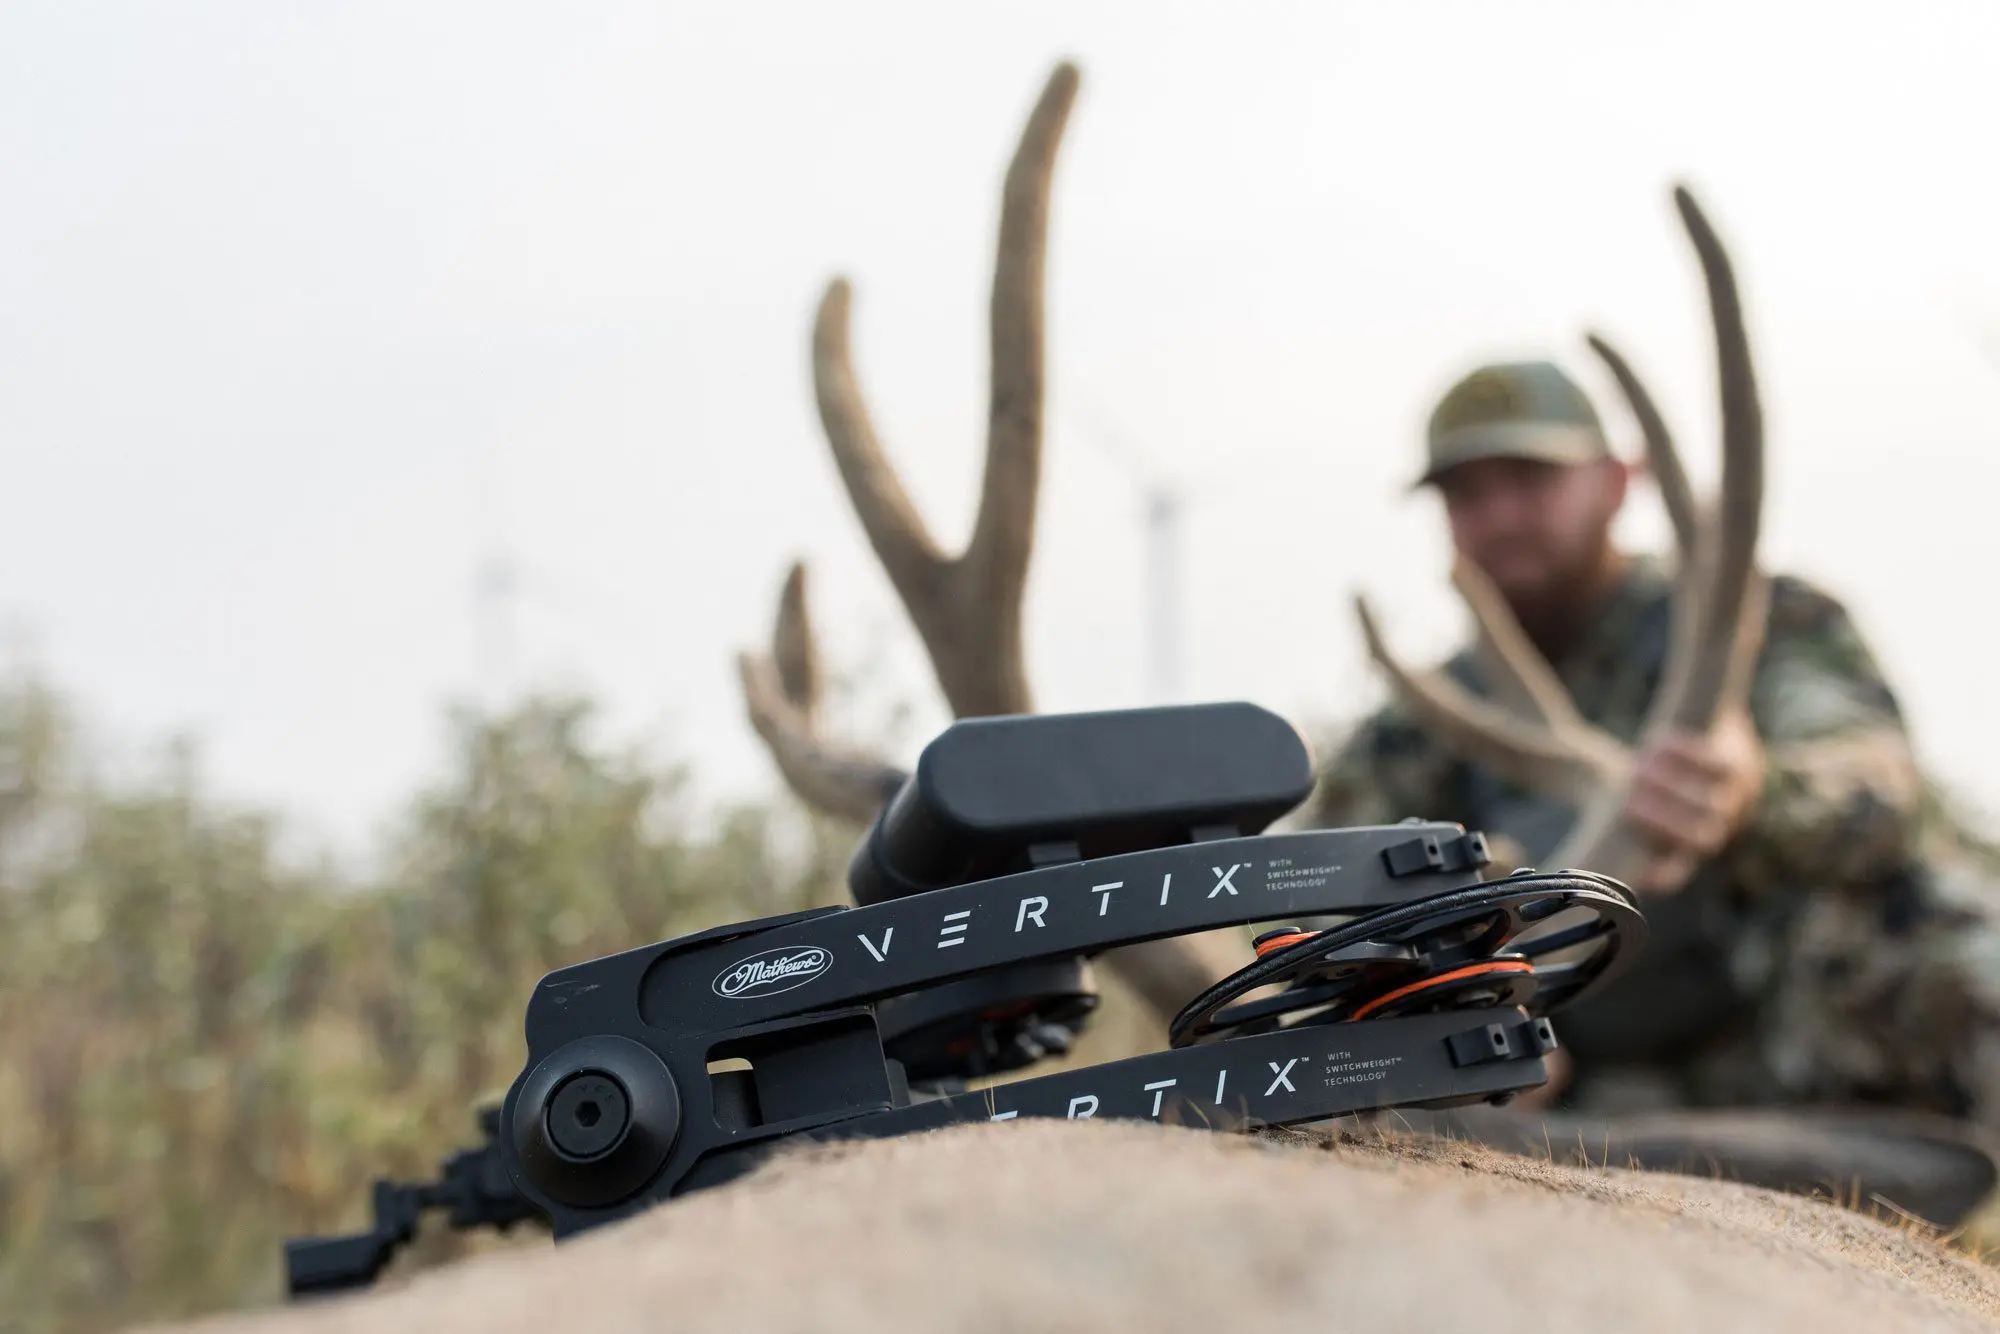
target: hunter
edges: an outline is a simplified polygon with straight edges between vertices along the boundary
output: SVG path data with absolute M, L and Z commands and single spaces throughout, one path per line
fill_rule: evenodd
M 1707 735 L 1669 734 L 1638 750 L 1625 817 L 1667 856 L 1679 854 L 1700 866 L 1677 890 L 1641 894 L 1652 931 L 1632 970 L 1593 999 L 1564 1011 L 1557 1026 L 1567 1052 L 1541 1102 L 1605 1112 L 1692 1106 L 1878 1102 L 2000 1123 L 2000 914 L 1978 899 L 1987 886 L 1940 870 L 1919 850 L 1927 794 L 1897 700 L 1863 634 L 1837 598 L 1796 576 L 1771 574 L 1766 632 L 1743 712 L 1721 718 Z M 1634 744 L 1668 655 L 1673 571 L 1662 558 L 1620 549 L 1611 531 L 1643 466 L 1617 457 L 1586 394 L 1552 362 L 1488 364 L 1463 377 L 1444 396 L 1430 419 L 1426 465 L 1416 484 L 1440 497 L 1454 548 L 1495 586 L 1587 720 Z M 1393 703 L 1368 718 L 1327 762 L 1314 806 L 1321 827 L 1382 824 L 1413 816 L 1464 823 L 1531 867 L 1560 843 L 1575 813 L 1449 754 Z M 1495 698 L 1470 646 L 1444 668 L 1473 694 Z

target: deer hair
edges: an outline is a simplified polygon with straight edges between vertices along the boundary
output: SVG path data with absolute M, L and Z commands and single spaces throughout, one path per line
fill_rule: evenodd
M 1414 672 L 1390 651 L 1366 596 L 1356 595 L 1355 606 L 1367 647 L 1405 709 L 1448 753 L 1481 764 L 1535 792 L 1578 808 L 1577 822 L 1549 862 L 1589 869 L 1651 890 L 1671 891 L 1693 874 L 1694 864 L 1664 857 L 1624 818 L 1636 750 L 1663 731 L 1707 732 L 1721 715 L 1745 709 L 1752 670 L 1763 644 L 1769 585 L 1755 563 L 1764 489 L 1763 419 L 1737 286 L 1723 245 L 1686 188 L 1676 188 L 1674 201 L 1704 271 L 1715 335 L 1722 423 L 1723 465 L 1719 499 L 1708 508 L 1698 504 L 1663 416 L 1628 361 L 1603 338 L 1591 335 L 1589 343 L 1620 385 L 1644 437 L 1648 463 L 1674 530 L 1678 552 L 1669 653 L 1635 747 L 1582 717 L 1549 663 L 1534 648 L 1497 588 L 1462 556 L 1453 563 L 1452 580 L 1478 627 L 1475 651 L 1494 692 L 1492 700 L 1472 694 L 1441 670 Z
M 1006 175 L 990 309 L 991 382 L 984 477 L 973 532 L 963 552 L 947 555 L 932 535 L 882 448 L 854 370 L 849 332 L 851 289 L 845 277 L 831 281 L 818 307 L 812 338 L 812 365 L 820 419 L 853 510 L 927 651 L 938 684 L 955 718 L 1028 713 L 1035 710 L 1024 656 L 1023 605 L 1034 534 L 1043 437 L 1046 248 L 1055 156 L 1081 81 L 1077 67 L 1065 61 L 1051 75 L 1027 122 Z M 822 679 L 816 638 L 807 609 L 805 565 L 797 561 L 786 577 L 768 655 L 738 654 L 738 669 L 750 720 L 790 788 L 814 809 L 860 824 L 870 822 L 905 776 L 881 757 L 830 740 L 821 726 Z M 1183 1004 L 1248 961 L 1248 945 L 1223 931 L 1163 940 L 1107 952 L 1102 959 L 1164 1020 Z
M 1634 1171 L 1592 1139 L 1507 1155 L 1470 1143 L 1376 1130 L 1225 1135 L 1129 1121 L 1022 1121 L 789 1153 L 725 1190 L 699 1193 L 554 1246 L 535 1241 L 488 1250 L 424 1272 L 409 1264 L 374 1290 L 315 1303 L 140 1325 L 126 1334 L 539 1334 L 573 1322 L 594 1329 L 839 1334 L 1006 1330 L 1077 1334 L 1348 1329 L 1400 1334 L 1466 1325 L 1487 1334 L 1571 1334 L 1808 1329 L 1821 1334 L 1890 1330 L 1990 1330 L 2000 1311 L 2000 1275 L 1939 1245 L 1930 1230 L 1842 1206 L 1847 1201 L 1776 1193 L 1697 1169 L 1684 1175 Z

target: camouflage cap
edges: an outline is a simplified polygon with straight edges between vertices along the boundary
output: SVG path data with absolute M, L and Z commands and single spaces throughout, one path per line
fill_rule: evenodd
M 1471 371 L 1448 390 L 1429 419 L 1426 470 L 1414 485 L 1427 486 L 1453 466 L 1476 459 L 1506 457 L 1573 465 L 1611 457 L 1598 415 L 1579 386 L 1552 362 L 1535 361 L 1489 364 Z

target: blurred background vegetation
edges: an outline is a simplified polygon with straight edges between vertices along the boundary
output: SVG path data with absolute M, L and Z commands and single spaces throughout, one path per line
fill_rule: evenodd
M 503 1093 L 523 1063 L 522 1010 L 531 985 L 552 968 L 726 922 L 845 900 L 844 866 L 858 832 L 790 805 L 695 811 L 685 769 L 599 738 L 587 700 L 532 698 L 498 716 L 452 713 L 450 763 L 433 786 L 414 795 L 365 880 L 286 855 L 282 821 L 207 795 L 190 748 L 168 744 L 148 771 L 113 781 L 87 764 L 83 724 L 45 679 L 19 672 L 0 678 L 0 1333 L 93 1334 L 132 1323 L 282 1301 L 281 1242 L 288 1235 L 362 1227 L 374 1176 L 427 1177 L 449 1151 L 475 1141 L 475 1107 Z M 1062 1065 L 1110 1060 L 1154 1045 L 1133 998 L 1100 971 L 1105 1002 L 1090 1033 Z M 547 1244 L 532 1227 L 509 1239 L 458 1236 L 433 1222 L 389 1277 L 491 1245 Z M 2000 866 L 1992 841 L 1975 840 L 1974 856 Z M 1314 729 L 1322 753 L 1338 729 Z
M 685 770 L 597 738 L 587 701 L 533 698 L 501 716 L 454 713 L 449 769 L 411 801 L 367 883 L 285 857 L 282 822 L 206 795 L 190 749 L 169 745 L 148 773 L 114 782 L 89 769 L 80 721 L 46 680 L 17 674 L 0 683 L 0 1329 L 9 1334 L 87 1334 L 128 1324 L 282 1300 L 281 1241 L 290 1234 L 362 1227 L 374 1176 L 426 1177 L 446 1153 L 475 1140 L 474 1108 L 505 1090 L 523 1061 L 522 1011 L 531 984 L 554 968 L 709 926 L 844 899 L 843 872 L 857 831 L 787 807 L 694 811 Z M 1070 1060 L 1102 1060 L 1137 1048 L 1136 1009 L 1102 977 L 1108 996 L 1098 1027 Z M 486 1245 L 547 1243 L 534 1229 L 510 1241 L 456 1237 L 439 1223 L 395 1267 L 402 1272 Z

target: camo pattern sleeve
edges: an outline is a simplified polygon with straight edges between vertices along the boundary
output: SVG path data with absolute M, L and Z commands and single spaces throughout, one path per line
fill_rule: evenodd
M 1865 883 L 1913 854 L 1923 788 L 1899 704 L 1848 612 L 1836 599 L 1797 578 L 1773 576 L 1765 645 L 1751 686 L 1750 711 L 1767 753 L 1766 778 L 1758 804 L 1726 855 L 1739 885 L 1752 894 L 1782 885 L 1837 888 Z
M 1460 819 L 1451 797 L 1453 762 L 1393 703 L 1369 716 L 1346 738 L 1322 770 L 1313 801 L 1315 825 L 1326 828 L 1390 824 L 1412 817 L 1434 820 Z

